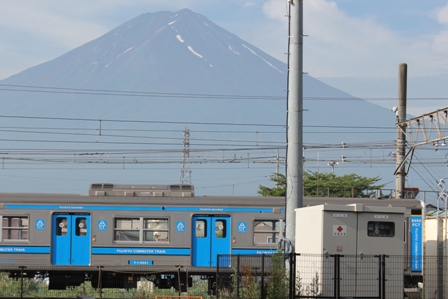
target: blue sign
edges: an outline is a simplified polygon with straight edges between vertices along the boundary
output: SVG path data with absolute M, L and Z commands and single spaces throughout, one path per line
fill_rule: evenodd
M 32 253 L 41 254 L 50 253 L 50 247 L 48 246 L 0 246 L 0 253 L 4 253 L 25 254 Z
M 411 218 L 411 271 L 422 271 L 423 259 L 422 235 L 422 215 L 412 215 Z
M 245 233 L 246 233 L 247 229 L 247 227 L 246 222 L 238 222 L 238 232 Z
M 190 255 L 190 248 L 159 248 L 137 247 L 127 247 L 123 248 L 111 247 L 92 247 L 92 254 L 103 254 L 126 255 L 179 255 L 186 256 Z
M 128 263 L 130 265 L 153 265 L 153 261 L 151 260 L 129 260 Z
M 36 221 L 35 226 L 36 230 L 44 230 L 45 228 L 45 220 L 43 219 L 36 219 Z
M 98 230 L 102 231 L 107 230 L 107 220 L 98 220 Z
M 184 232 L 185 230 L 185 222 L 181 221 L 177 221 L 176 224 L 176 231 L 180 232 Z
M 278 251 L 273 249 L 272 250 L 266 249 L 265 249 L 232 249 L 232 254 L 235 255 L 272 255 Z

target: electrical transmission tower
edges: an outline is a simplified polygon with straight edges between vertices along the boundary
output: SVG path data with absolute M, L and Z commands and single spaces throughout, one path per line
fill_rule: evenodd
M 447 132 L 448 124 L 448 107 L 446 107 L 408 120 L 404 120 L 403 122 L 397 124 L 398 128 L 408 128 L 407 137 L 408 135 L 410 149 L 404 157 L 401 163 L 395 172 L 409 159 L 409 164 L 407 172 L 408 172 L 415 149 L 419 146 L 428 144 L 432 144 L 435 150 L 438 150 L 439 142 L 441 146 L 445 146 L 448 138 Z
M 184 147 L 183 145 L 182 160 L 182 165 L 180 179 L 180 183 L 181 185 L 188 184 L 192 184 L 191 176 L 190 159 L 190 132 L 188 128 L 188 126 L 186 126 L 183 132 L 184 139 L 183 141 Z

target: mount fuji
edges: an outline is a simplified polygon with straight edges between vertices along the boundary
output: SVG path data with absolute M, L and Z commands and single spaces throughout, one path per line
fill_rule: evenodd
M 0 81 L 2 104 L 0 123 L 5 129 L 0 150 L 5 153 L 4 180 L 0 189 L 11 191 L 18 189 L 29 192 L 67 192 L 85 193 L 90 182 L 139 183 L 178 183 L 180 170 L 188 158 L 192 179 L 198 194 L 256 194 L 259 185 L 271 185 L 269 178 L 285 155 L 286 131 L 287 65 L 202 16 L 187 9 L 176 12 L 145 13 L 121 25 L 100 37 L 49 61 L 33 67 Z M 371 176 L 380 176 L 389 181 L 393 180 L 394 159 L 390 159 L 391 165 L 387 170 L 373 167 L 366 162 L 363 169 L 353 169 L 348 162 L 366 154 L 364 148 L 358 153 L 350 152 L 350 145 L 340 149 L 343 153 L 330 151 L 334 144 L 362 143 L 376 141 L 385 146 L 380 155 L 387 157 L 395 135 L 395 117 L 389 110 L 352 96 L 325 84 L 310 76 L 304 74 L 304 139 L 306 160 L 314 162 L 305 166 L 311 169 L 325 166 L 330 171 L 326 161 L 340 161 L 339 171 L 362 173 Z M 40 156 L 28 156 L 43 151 L 48 155 L 66 155 L 59 161 L 52 159 L 50 163 Z M 185 157 L 185 130 L 188 125 L 189 155 Z M 361 127 L 387 127 L 384 131 L 376 129 L 366 135 Z M 26 163 L 15 164 L 23 153 L 28 153 Z M 352 127 L 347 131 L 334 132 L 335 128 Z M 147 156 L 138 156 L 137 151 L 145 151 Z M 83 130 L 90 133 L 77 134 L 75 130 Z M 164 156 L 150 158 L 156 152 Z M 34 165 L 37 160 L 47 163 Z

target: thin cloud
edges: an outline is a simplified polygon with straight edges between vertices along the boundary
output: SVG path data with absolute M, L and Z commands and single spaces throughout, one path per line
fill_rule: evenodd
M 443 27 L 437 34 L 428 34 L 424 36 L 414 36 L 408 37 L 380 22 L 375 15 L 361 18 L 349 15 L 339 8 L 336 1 L 320 0 L 304 0 L 304 34 L 309 36 L 304 38 L 304 66 L 306 71 L 315 77 L 356 77 L 360 76 L 369 77 L 395 77 L 397 65 L 403 61 L 412 64 L 414 69 L 418 69 L 420 75 L 435 74 L 442 71 L 446 71 L 448 60 L 446 53 L 448 49 L 448 32 Z M 267 18 L 275 20 L 287 26 L 285 15 L 285 0 L 268 0 L 263 7 L 263 11 Z M 439 23 L 448 25 L 448 5 L 437 10 L 435 14 Z
M 45 6 L 38 6 L 42 3 L 39 0 L 39 5 L 23 5 L 23 2 L 14 2 L 14 5 L 9 2 L 2 2 L 0 5 L 0 22 L 1 26 L 12 31 L 39 36 L 39 38 L 55 41 L 68 49 L 78 46 L 97 37 L 103 33 L 107 32 L 107 28 L 95 22 L 87 21 L 79 17 L 72 17 L 65 15 L 60 15 L 51 10 L 47 10 Z
M 448 4 L 433 11 L 434 18 L 437 22 L 443 26 L 443 29 L 437 34 L 434 37 L 432 45 L 432 49 L 440 55 L 445 57 L 448 50 Z M 446 61 L 442 62 L 438 61 L 443 65 L 444 68 L 448 67 L 448 62 Z
M 189 8 L 202 14 L 233 32 L 278 59 L 286 61 L 288 22 L 288 0 L 250 0 L 243 2 L 239 0 L 229 0 L 224 3 L 217 0 L 181 0 L 177 1 L 155 0 L 135 0 L 131 1 L 113 0 L 82 1 L 22 0 L 20 1 L 0 1 L 0 38 L 10 35 L 15 35 L 27 40 L 38 39 L 42 42 L 48 44 L 49 54 L 38 57 L 37 53 L 32 54 L 39 60 L 54 58 L 55 51 L 60 54 L 100 36 L 115 27 L 142 13 Z M 383 24 L 373 15 L 361 18 L 348 14 L 339 8 L 336 1 L 324 0 L 304 0 L 304 33 L 309 36 L 304 38 L 304 62 L 305 70 L 315 77 L 352 77 L 356 76 L 389 77 L 396 75 L 396 66 L 402 62 L 407 62 L 422 75 L 436 74 L 447 71 L 448 61 L 446 54 L 448 48 L 448 5 L 442 6 L 436 10 L 427 13 L 428 19 L 441 26 L 440 30 L 424 36 L 415 36 L 407 37 Z M 242 2 L 246 8 L 262 8 L 265 19 L 233 20 L 227 24 L 216 12 L 223 8 L 229 13 L 241 8 Z M 2 47 L 1 53 L 10 52 L 7 60 L 12 60 L 14 49 Z
M 437 21 L 441 24 L 447 24 L 448 26 L 448 4 L 444 6 L 437 9 L 433 12 Z

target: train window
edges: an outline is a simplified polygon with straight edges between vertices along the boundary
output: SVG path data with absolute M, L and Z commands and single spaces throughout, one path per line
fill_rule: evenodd
M 139 231 L 140 223 L 140 219 L 138 218 L 118 218 L 120 219 L 115 219 L 115 240 L 118 241 L 139 241 L 140 229 Z
M 275 220 L 254 220 L 254 244 L 268 244 L 277 243 L 283 237 L 282 235 L 284 230 L 282 226 L 282 222 Z
M 119 218 L 115 219 L 115 241 L 140 242 L 168 242 L 169 238 L 169 234 L 168 219 L 152 218 L 145 218 L 141 217 L 139 218 Z
M 87 222 L 86 218 L 77 218 L 76 221 L 76 236 L 86 236 L 87 234 Z
M 204 220 L 197 220 L 196 223 L 196 238 L 203 238 L 207 237 L 207 222 Z
M 168 242 L 168 219 L 144 219 L 144 241 L 159 242 Z
M 394 222 L 384 222 L 374 221 L 370 221 L 369 220 L 368 225 L 367 233 L 369 237 L 394 237 L 395 233 L 395 226 Z
M 28 240 L 29 222 L 28 217 L 12 216 L 2 216 L 2 240 Z
M 215 225 L 215 237 L 218 238 L 225 238 L 226 236 L 226 221 L 224 220 L 216 220 Z
M 56 223 L 56 235 L 59 236 L 66 236 L 67 234 L 67 218 L 63 217 L 58 217 Z

